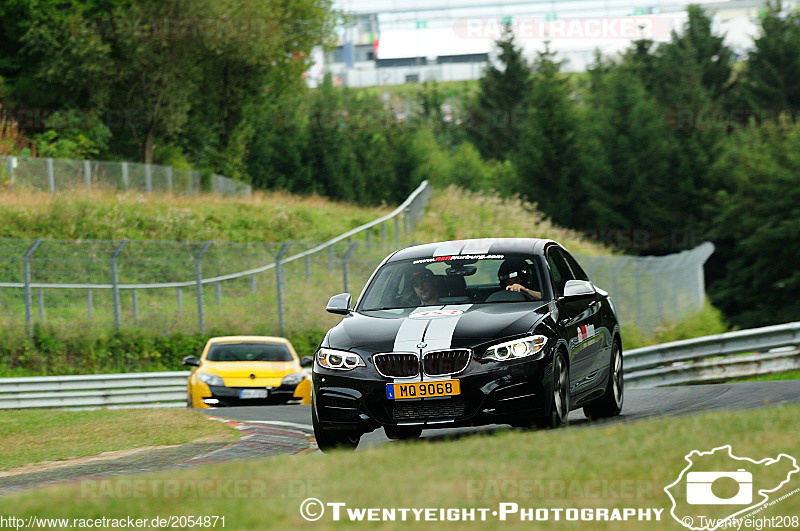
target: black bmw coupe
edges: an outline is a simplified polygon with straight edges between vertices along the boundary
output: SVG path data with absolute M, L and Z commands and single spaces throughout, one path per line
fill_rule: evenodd
M 569 411 L 582 407 L 589 418 L 618 416 L 623 406 L 622 345 L 618 321 L 609 294 L 594 285 L 574 258 L 557 242 L 544 239 L 503 238 L 453 241 L 418 245 L 388 255 L 371 276 L 354 307 L 348 293 L 332 296 L 326 310 L 345 317 L 327 333 L 314 358 L 312 418 L 316 440 L 321 450 L 357 446 L 361 435 L 382 427 L 390 439 L 418 438 L 424 429 L 503 423 L 515 426 L 561 427 L 567 423 Z

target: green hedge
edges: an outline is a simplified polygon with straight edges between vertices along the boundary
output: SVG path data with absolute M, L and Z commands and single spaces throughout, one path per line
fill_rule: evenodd
M 78 334 L 66 334 L 53 328 L 36 324 L 31 338 L 8 336 L 0 346 L 0 377 L 143 372 L 185 370 L 180 361 L 186 355 L 199 355 L 207 340 L 211 337 L 230 334 L 220 330 L 213 330 L 206 334 L 189 335 L 178 333 L 166 336 L 135 329 L 126 329 L 88 337 Z M 287 336 L 300 357 L 313 354 L 325 334 L 325 330 L 306 330 L 292 333 Z

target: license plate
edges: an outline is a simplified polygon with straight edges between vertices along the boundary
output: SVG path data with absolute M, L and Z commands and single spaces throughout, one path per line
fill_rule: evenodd
M 386 397 L 391 400 L 412 399 L 435 397 L 454 396 L 460 394 L 460 380 L 446 380 L 448 381 L 426 382 L 416 382 L 387 384 L 386 389 Z
M 252 399 L 267 398 L 269 394 L 266 389 L 242 389 L 239 393 L 239 398 L 244 399 Z

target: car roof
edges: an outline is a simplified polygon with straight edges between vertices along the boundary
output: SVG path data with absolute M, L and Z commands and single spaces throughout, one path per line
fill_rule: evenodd
M 389 262 L 413 259 L 418 259 L 456 255 L 479 254 L 541 254 L 548 243 L 556 243 L 552 240 L 536 238 L 484 238 L 480 239 L 471 239 L 437 242 L 413 246 L 398 251 L 389 258 Z
M 217 337 L 209 338 L 209 343 L 226 343 L 249 342 L 280 343 L 289 344 L 289 342 L 286 338 L 271 336 L 221 336 Z

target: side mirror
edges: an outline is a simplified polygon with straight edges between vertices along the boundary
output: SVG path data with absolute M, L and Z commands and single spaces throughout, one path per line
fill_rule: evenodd
M 578 299 L 592 297 L 596 294 L 596 290 L 594 286 L 590 281 L 576 280 L 570 280 L 565 284 L 564 293 L 564 299 Z
M 344 315 L 348 315 L 350 312 L 351 297 L 350 293 L 343 293 L 331 297 L 326 307 L 326 311 L 330 313 Z
M 194 356 L 185 356 L 182 361 L 182 365 L 189 366 L 199 366 L 200 364 L 199 360 Z
M 300 361 L 301 368 L 302 367 L 309 367 L 313 366 L 314 359 L 310 356 L 303 356 Z

